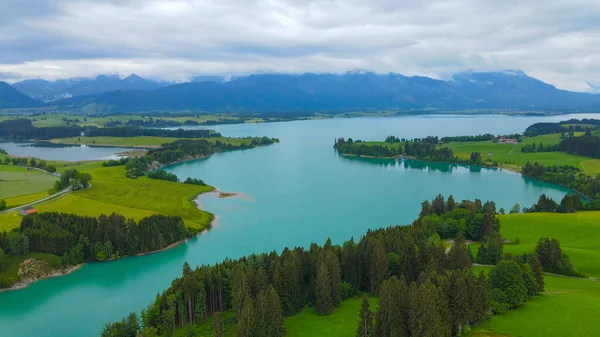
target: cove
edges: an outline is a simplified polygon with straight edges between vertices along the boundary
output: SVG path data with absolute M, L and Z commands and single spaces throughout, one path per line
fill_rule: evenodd
M 11 155 L 21 157 L 33 157 L 45 160 L 68 161 L 106 160 L 111 159 L 118 159 L 117 153 L 134 150 L 130 148 L 114 147 L 107 147 L 80 145 L 75 145 L 55 144 L 47 142 L 42 142 L 30 143 L 0 142 L 0 148 L 5 150 Z
M 189 176 L 199 178 L 225 192 L 242 192 L 238 197 L 220 199 L 213 193 L 199 197 L 198 201 L 202 208 L 215 213 L 217 218 L 213 229 L 168 251 L 106 263 L 91 263 L 70 275 L 41 281 L 22 290 L 0 293 L 0 336 L 97 336 L 106 322 L 120 319 L 132 311 L 139 312 L 180 273 L 185 260 L 193 266 L 214 263 L 227 257 L 234 258 L 249 254 L 281 249 L 286 246 L 309 245 L 312 241 L 323 243 L 329 236 L 335 243 L 361 235 L 368 229 L 397 224 L 408 224 L 417 217 L 421 202 L 440 193 L 446 196 L 453 194 L 457 200 L 477 198 L 496 201 L 498 208 L 510 209 L 515 203 L 530 206 L 543 192 L 558 200 L 568 191 L 564 188 L 528 179 L 511 172 L 474 167 L 412 161 L 402 162 L 369 158 L 341 157 L 332 148 L 335 137 L 349 137 L 365 139 L 382 139 L 389 135 L 411 138 L 429 135 L 460 135 L 486 133 L 500 134 L 520 132 L 534 122 L 565 120 L 573 116 L 543 117 L 467 116 L 419 116 L 415 117 L 338 119 L 277 123 L 210 126 L 227 137 L 262 136 L 279 137 L 280 144 L 250 150 L 219 153 L 207 158 L 171 166 L 166 169 L 184 179 Z

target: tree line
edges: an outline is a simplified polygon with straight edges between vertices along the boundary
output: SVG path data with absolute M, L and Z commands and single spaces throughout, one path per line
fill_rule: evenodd
M 385 145 L 374 143 L 369 143 L 358 140 L 339 138 L 335 140 L 334 147 L 340 154 L 345 155 L 371 156 L 376 157 L 395 157 L 401 155 L 405 155 L 424 160 L 451 162 L 456 162 L 459 160 L 454 155 L 452 149 L 445 147 L 438 147 L 439 139 L 436 137 L 416 138 L 411 140 L 403 139 L 399 139 L 393 135 L 386 138 Z
M 600 137 L 593 136 L 588 129 L 583 136 L 575 137 L 571 137 L 565 138 L 560 142 L 558 146 L 559 150 L 571 154 L 578 155 L 595 158 L 600 158 Z
M 269 145 L 280 141 L 276 138 L 260 137 L 253 138 L 246 138 L 247 142 L 242 142 L 235 144 L 218 140 L 214 142 L 210 142 L 204 139 L 183 139 L 163 144 L 161 148 L 149 150 L 145 156 L 139 157 L 134 157 L 127 160 L 112 161 L 104 162 L 102 166 L 112 166 L 125 164 L 127 178 L 135 178 L 146 175 L 148 171 L 156 168 L 155 162 L 162 166 L 177 162 L 196 158 L 207 157 L 217 152 L 236 150 L 250 149 L 259 146 Z
M 535 141 L 531 144 L 523 145 L 521 148 L 521 152 L 525 153 L 546 152 L 554 152 L 561 151 L 558 144 L 552 145 L 546 145 L 545 147 L 542 141 L 537 147 Z
M 556 166 L 558 165 L 546 166 L 537 162 L 532 164 L 528 161 L 522 169 L 522 173 L 524 176 L 544 181 L 561 185 L 572 189 L 592 199 L 600 199 L 600 174 L 593 178 L 586 175 L 577 167 L 566 165 Z
M 7 155 L 2 162 L 1 160 L 0 164 L 6 165 L 23 166 L 31 167 L 35 168 L 39 168 L 48 172 L 52 173 L 56 172 L 56 168 L 52 165 L 48 165 L 45 160 L 41 160 L 34 158 L 29 159 L 21 157 L 14 157 Z
M 176 328 L 189 328 L 214 316 L 214 334 L 220 336 L 223 328 L 220 313 L 227 312 L 234 313 L 238 336 L 282 336 L 286 333 L 282 318 L 298 313 L 305 305 L 313 306 L 319 315 L 329 315 L 345 299 L 353 296 L 358 292 L 367 292 L 379 296 L 380 300 L 374 323 L 366 312 L 362 315 L 357 335 L 362 336 L 450 336 L 457 335 L 492 315 L 520 306 L 543 288 L 543 274 L 535 254 L 526 262 L 516 257 L 500 261 L 488 276 L 483 272 L 476 276 L 471 272 L 472 258 L 461 234 L 447 255 L 438 232 L 440 227 L 431 222 L 431 216 L 442 216 L 460 209 L 473 215 L 464 215 L 461 220 L 482 215 L 494 216 L 493 204 L 474 201 L 453 202 L 453 198 L 444 201 L 439 195 L 411 226 L 395 226 L 369 231 L 357 242 L 352 239 L 335 246 L 329 239 L 323 245 L 311 244 L 309 248 L 286 248 L 279 254 L 275 252 L 255 254 L 235 260 L 228 259 L 213 266 L 200 266 L 193 269 L 185 262 L 182 274 L 141 313 L 140 322 L 130 318 L 106 325 L 102 336 L 172 336 Z M 479 221 L 477 233 L 496 232 L 500 225 L 490 219 L 490 224 Z
M 0 122 L 0 139 L 11 140 L 24 140 L 28 139 L 45 140 L 56 138 L 75 137 L 81 135 L 81 129 L 78 127 L 65 126 L 47 127 L 38 128 L 33 125 L 31 120 L 27 119 L 11 119 Z
M 94 127 L 86 127 L 85 132 L 86 136 L 93 137 L 99 137 L 103 136 L 112 137 L 131 137 L 144 136 L 178 138 L 198 138 L 221 137 L 221 134 L 208 129 L 192 130 L 188 130 L 180 129 L 174 130 L 155 128 L 147 128 L 139 127 L 125 126 L 123 127 L 106 127 L 102 128 Z
M 569 132 L 582 132 L 588 130 L 598 129 L 600 126 L 600 120 L 596 119 L 569 119 L 569 120 L 552 123 L 550 122 L 544 122 L 536 123 L 531 125 L 525 130 L 524 135 L 529 137 L 541 135 L 546 134 L 551 134 Z
M 480 134 L 482 135 L 468 136 L 451 136 L 443 137 L 441 138 L 441 142 L 445 143 L 456 142 L 470 142 L 487 141 L 492 140 L 496 137 L 495 136 L 491 134 Z
M 20 228 L 20 233 L 28 238 L 30 251 L 48 253 L 62 256 L 66 264 L 76 264 L 85 261 L 102 261 L 159 250 L 173 243 L 198 233 L 194 229 L 186 228 L 181 217 L 162 215 L 152 215 L 142 219 L 137 222 L 115 213 L 93 217 L 65 213 L 51 212 L 44 212 L 23 217 Z

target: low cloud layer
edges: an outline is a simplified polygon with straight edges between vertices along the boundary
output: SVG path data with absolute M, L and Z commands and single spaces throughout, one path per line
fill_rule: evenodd
M 594 91 L 588 83 L 600 83 L 600 2 L 587 0 L 549 0 L 544 2 L 511 0 L 499 1 L 465 0 L 436 1 L 360 0 L 281 0 L 157 1 L 139 0 L 87 1 L 3 0 L 0 19 L 0 79 L 12 82 L 28 78 L 54 79 L 112 73 L 124 76 L 134 73 L 147 77 L 182 82 L 195 75 L 233 75 L 266 72 L 342 72 L 356 68 L 368 70 L 445 78 L 455 72 L 470 69 L 522 69 L 530 75 L 565 89 L 584 91 Z

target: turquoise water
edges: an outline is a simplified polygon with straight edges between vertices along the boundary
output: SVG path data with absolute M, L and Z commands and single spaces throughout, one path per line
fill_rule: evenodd
M 182 178 L 189 176 L 200 178 L 223 191 L 240 193 L 237 197 L 220 199 L 214 194 L 202 195 L 198 200 L 202 207 L 216 214 L 217 220 L 212 230 L 169 251 L 107 263 L 91 263 L 70 275 L 38 282 L 23 290 L 0 293 L 0 336 L 97 336 L 106 322 L 121 318 L 131 311 L 140 311 L 180 273 L 184 260 L 193 265 L 214 263 L 228 257 L 234 258 L 251 253 L 278 250 L 286 246 L 307 245 L 314 241 L 322 243 L 329 237 L 336 243 L 353 236 L 358 237 L 369 228 L 409 223 L 417 216 L 421 202 L 438 194 L 454 195 L 456 199 L 473 198 L 496 201 L 498 207 L 510 208 L 516 203 L 529 207 L 543 192 L 558 200 L 567 191 L 562 188 L 526 179 L 515 173 L 482 168 L 420 162 L 340 157 L 332 147 L 335 137 L 349 137 L 367 139 L 382 139 L 391 134 L 409 138 L 430 135 L 449 135 L 522 132 L 526 126 L 538 121 L 561 120 L 566 117 L 512 117 L 490 116 L 467 117 L 447 116 L 422 117 L 341 119 L 248 125 L 231 125 L 210 127 L 227 136 L 267 136 L 280 138 L 281 143 L 268 147 L 217 154 L 209 158 L 172 166 L 167 169 Z
M 120 158 L 116 154 L 122 152 L 132 150 L 131 148 L 90 146 L 82 145 L 65 145 L 46 143 L 26 143 L 4 142 L 0 142 L 0 149 L 4 149 L 10 154 L 14 156 L 33 157 L 46 160 L 69 161 L 104 160 Z

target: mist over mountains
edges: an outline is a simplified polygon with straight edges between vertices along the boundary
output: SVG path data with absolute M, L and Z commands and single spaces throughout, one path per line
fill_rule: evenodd
M 118 75 L 100 75 L 95 78 L 76 78 L 52 81 L 40 79 L 32 79 L 14 83 L 13 87 L 33 98 L 40 101 L 51 102 L 76 96 L 99 94 L 111 91 L 124 90 L 124 91 L 133 90 L 149 91 L 156 89 L 166 84 L 145 79 L 135 74 L 132 74 L 122 80 Z
M 531 77 L 519 70 L 499 71 L 467 71 L 456 74 L 446 81 L 419 76 L 408 77 L 400 74 L 377 74 L 369 72 L 350 72 L 342 74 L 262 74 L 243 77 L 226 78 L 218 76 L 199 76 L 186 83 L 168 85 L 132 75 L 124 79 L 113 76 L 99 76 L 94 79 L 80 79 L 53 81 L 29 80 L 13 84 L 13 93 L 0 91 L 0 107 L 28 107 L 42 105 L 41 101 L 50 101 L 53 106 L 82 112 L 109 113 L 197 111 L 202 112 L 326 112 L 331 113 L 352 111 L 444 109 L 451 110 L 480 109 L 503 109 L 592 112 L 600 110 L 600 95 L 565 91 Z M 37 100 L 26 100 L 19 90 Z

